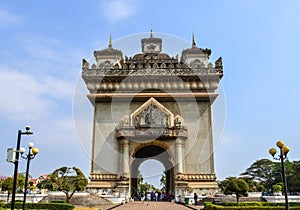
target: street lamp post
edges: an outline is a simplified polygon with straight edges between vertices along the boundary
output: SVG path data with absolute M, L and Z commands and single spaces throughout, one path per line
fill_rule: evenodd
M 282 178 L 284 185 L 285 204 L 286 210 L 289 210 L 288 198 L 287 193 L 287 184 L 285 172 L 284 161 L 287 157 L 287 155 L 290 150 L 291 149 L 287 146 L 283 144 L 285 143 L 282 141 L 278 141 L 276 144 L 277 146 L 280 150 L 280 154 L 279 154 L 277 159 L 275 156 L 276 152 L 277 152 L 275 148 L 273 148 L 269 149 L 269 154 L 271 154 L 272 155 L 274 159 L 279 160 L 281 161 L 282 173 Z
M 16 187 L 18 171 L 19 157 L 20 148 L 21 140 L 21 136 L 24 135 L 31 135 L 34 133 L 30 131 L 30 126 L 26 126 L 25 128 L 26 130 L 27 131 L 23 132 L 20 130 L 18 131 L 17 144 L 14 164 L 15 165 L 14 170 L 14 177 L 13 182 L 12 197 L 11 206 L 11 210 L 14 210 L 15 204 Z
M 34 157 L 38 154 L 39 150 L 38 148 L 34 147 L 33 148 L 34 144 L 31 142 L 29 142 L 28 145 L 29 150 L 27 155 L 23 156 L 23 154 L 25 151 L 25 149 L 23 148 L 20 149 L 20 152 L 22 156 L 22 158 L 27 159 L 26 173 L 25 180 L 24 194 L 23 201 L 22 210 L 26 210 L 26 198 L 27 190 L 28 180 L 29 172 L 30 160 L 34 159 Z

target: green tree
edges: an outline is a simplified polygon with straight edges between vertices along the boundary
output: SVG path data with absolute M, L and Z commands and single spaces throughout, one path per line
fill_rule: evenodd
M 272 188 L 274 191 L 275 192 L 280 192 L 282 190 L 282 186 L 280 184 L 276 184 L 272 186 Z
M 244 172 L 241 175 L 257 182 L 264 186 L 264 188 L 268 190 L 272 190 L 272 186 L 282 182 L 282 173 L 281 164 L 279 161 L 273 162 L 268 159 L 262 159 L 255 162 Z M 284 163 L 285 167 L 285 171 L 287 180 L 287 187 L 289 192 L 300 192 L 300 161 L 292 161 L 292 162 L 287 159 Z M 252 190 L 251 183 L 245 180 L 249 185 L 250 190 Z
M 249 177 L 239 177 L 242 179 L 248 184 L 249 188 L 249 192 L 262 192 L 266 189 L 265 188 L 260 182 L 254 180 Z
M 163 189 L 166 185 L 166 177 L 165 173 L 164 173 L 161 178 L 160 180 L 160 184 L 162 187 Z
M 16 192 L 24 193 L 23 192 L 23 191 L 25 184 L 25 177 L 23 173 L 20 173 L 19 175 L 18 173 L 16 187 L 17 187 Z
M 10 194 L 12 193 L 13 183 L 13 178 L 9 177 L 8 178 L 2 179 L 1 184 L 2 191 L 6 191 L 8 192 L 7 195 L 7 203 L 9 200 Z
M 50 179 L 47 179 L 43 180 L 37 184 L 37 186 L 39 189 L 43 189 L 54 190 L 53 187 L 53 185 Z
M 137 172 L 138 186 L 139 193 L 140 192 L 144 192 L 146 188 L 145 189 L 145 184 L 143 182 L 143 176 L 139 170 Z
M 143 176 L 139 170 L 138 169 L 137 176 L 138 180 L 138 184 L 142 184 L 143 182 Z
M 280 163 L 278 162 L 273 162 L 268 159 L 260 159 L 252 164 L 250 167 L 246 169 L 247 170 L 240 175 L 245 176 L 246 176 L 253 180 L 258 182 L 264 186 L 264 187 L 269 190 L 273 188 L 271 187 L 281 181 L 281 172 Z
M 293 161 L 292 164 L 291 168 L 292 172 L 291 173 L 287 175 L 287 179 L 288 191 L 293 192 L 300 192 L 300 161 Z
M 140 192 L 144 192 L 144 193 L 148 192 L 150 188 L 150 184 L 146 182 L 145 183 L 141 183 L 139 186 L 140 188 Z
M 242 178 L 230 177 L 229 177 L 225 180 L 220 182 L 220 186 L 224 193 L 225 194 L 236 194 L 237 204 L 239 204 L 239 200 L 241 196 L 248 196 L 249 187 L 247 183 Z
M 55 190 L 59 190 L 65 193 L 66 197 L 66 201 L 68 202 L 76 191 L 83 191 L 87 185 L 88 181 L 84 175 L 81 171 L 81 170 L 75 167 L 70 168 L 68 167 L 62 167 L 58 169 L 57 169 L 52 173 L 50 174 L 49 179 L 50 180 L 52 184 L 52 188 Z

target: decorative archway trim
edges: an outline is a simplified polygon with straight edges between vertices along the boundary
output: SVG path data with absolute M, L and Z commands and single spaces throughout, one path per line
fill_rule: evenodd
M 145 109 L 151 105 L 155 105 L 158 108 L 167 116 L 168 116 L 168 127 L 172 127 L 174 124 L 174 114 L 170 111 L 164 106 L 155 99 L 152 96 L 150 99 L 133 112 L 130 116 L 130 125 L 133 126 L 134 126 L 135 117 L 145 110 Z
M 169 146 L 165 143 L 161 141 L 156 140 L 153 140 L 145 142 L 139 144 L 133 149 L 132 150 L 130 154 L 131 157 L 134 157 L 137 152 L 141 149 L 147 146 L 156 146 L 160 147 L 165 150 L 169 153 L 169 154 L 171 158 L 172 154 L 170 154 L 169 150 Z

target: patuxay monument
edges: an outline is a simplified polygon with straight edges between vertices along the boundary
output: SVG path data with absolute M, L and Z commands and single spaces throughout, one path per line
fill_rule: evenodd
M 182 195 L 186 193 L 213 194 L 218 190 L 214 166 L 214 156 L 212 128 L 212 105 L 218 95 L 216 91 L 223 74 L 222 58 L 217 59 L 214 63 L 210 62 L 211 49 L 197 47 L 193 34 L 191 48 L 183 49 L 179 56 L 171 56 L 163 52 L 163 40 L 155 35 L 151 31 L 149 35 L 141 39 L 141 51 L 130 57 L 123 55 L 122 51 L 114 48 L 111 37 L 107 49 L 94 50 L 94 62 L 83 60 L 82 65 L 82 77 L 89 92 L 88 97 L 94 108 L 90 180 L 88 188 L 100 193 L 111 192 L 117 192 L 122 196 L 129 196 L 139 192 L 137 175 L 140 164 L 146 160 L 153 159 L 160 161 L 165 168 L 166 180 L 166 190 L 169 194 Z

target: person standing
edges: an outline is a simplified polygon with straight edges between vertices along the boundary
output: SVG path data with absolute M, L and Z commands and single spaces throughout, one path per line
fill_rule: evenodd
M 147 201 L 151 201 L 151 193 L 149 191 L 147 194 Z
M 197 205 L 198 196 L 195 192 L 194 195 L 194 204 Z
M 164 201 L 165 201 L 165 192 L 163 191 L 161 195 L 161 200 Z

